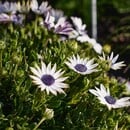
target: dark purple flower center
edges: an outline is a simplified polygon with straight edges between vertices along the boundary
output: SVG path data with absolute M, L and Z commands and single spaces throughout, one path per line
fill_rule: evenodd
M 81 72 L 85 72 L 87 69 L 88 68 L 84 65 L 82 64 L 78 64 L 74 67 L 77 71 Z
M 42 82 L 46 85 L 48 86 L 52 85 L 55 81 L 56 80 L 52 77 L 54 76 L 49 75 L 45 74 L 47 75 L 43 75 L 41 78 Z
M 106 101 L 110 104 L 115 104 L 116 103 L 116 99 L 115 99 L 111 96 L 106 96 L 104 97 Z

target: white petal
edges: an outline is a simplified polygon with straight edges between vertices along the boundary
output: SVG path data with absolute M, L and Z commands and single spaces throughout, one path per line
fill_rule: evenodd
M 41 77 L 41 73 L 38 72 L 35 68 L 31 67 L 30 68 L 33 74 L 39 77 L 40 78 Z

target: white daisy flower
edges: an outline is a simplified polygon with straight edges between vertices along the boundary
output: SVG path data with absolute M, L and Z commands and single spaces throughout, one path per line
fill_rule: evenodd
M 89 89 L 89 92 L 96 96 L 100 101 L 100 103 L 101 103 L 107 106 L 110 111 L 112 108 L 120 108 L 130 106 L 130 97 L 125 97 L 120 99 L 116 99 L 110 95 L 110 93 L 109 88 L 106 89 L 101 83 L 100 88 L 100 89 L 96 87 L 94 88 L 96 89 Z
M 40 24 L 43 25 L 46 27 L 46 28 L 50 30 L 51 29 L 55 27 L 55 23 L 53 22 L 55 22 L 55 18 L 53 16 L 52 17 L 48 11 L 44 22 Z
M 44 62 L 41 62 L 41 69 L 37 64 L 35 68 L 34 67 L 30 67 L 31 70 L 34 75 L 30 75 L 30 76 L 33 80 L 33 83 L 37 85 L 38 85 L 38 87 L 42 90 L 40 91 L 44 91 L 44 89 L 47 93 L 47 94 L 51 93 L 55 95 L 57 95 L 57 92 L 62 93 L 66 94 L 65 93 L 63 90 L 63 88 L 68 88 L 68 85 L 62 82 L 64 81 L 68 78 L 66 77 L 61 77 L 64 72 L 60 70 L 56 71 L 56 64 L 54 64 L 54 65 L 51 69 L 51 63 L 50 63 L 46 66 Z
M 61 10 L 56 9 L 52 9 L 48 12 L 50 12 L 50 15 L 54 17 L 56 22 L 58 22 L 58 20 L 62 17 L 63 19 L 63 16 L 66 21 L 66 16 L 64 16 L 64 12 Z
M 94 59 L 89 60 L 86 58 L 84 59 L 79 57 L 79 55 L 77 55 L 77 57 L 73 55 L 72 57 L 68 58 L 68 61 L 64 63 L 68 66 L 68 67 L 78 73 L 82 74 L 83 75 L 90 74 L 94 72 L 97 72 L 97 69 L 94 68 L 97 67 L 98 64 L 92 64 L 94 63 Z
M 114 58 L 114 54 L 112 51 L 111 55 L 106 57 L 104 53 L 103 52 L 103 57 L 98 57 L 102 60 L 107 60 L 109 63 L 110 68 L 114 70 L 122 69 L 120 68 L 124 66 L 125 66 L 124 61 L 121 61 L 116 63 L 117 60 L 119 56 L 119 54 L 117 54 Z
M 43 1 L 39 7 L 39 5 L 37 0 L 32 0 L 31 5 L 30 5 L 33 12 L 35 12 L 37 14 L 46 14 L 51 8 L 51 6 L 48 6 L 48 2 L 47 1 Z
M 86 34 L 86 29 L 85 31 L 86 27 L 86 24 L 83 24 L 81 18 L 75 17 L 71 17 L 71 19 L 76 29 L 76 31 L 80 34 L 78 35 L 82 35 Z
M 3 3 L 0 2 L 0 13 L 16 13 L 17 9 L 17 4 L 14 2 L 8 2 L 6 1 Z
M 71 32 L 73 33 L 70 33 L 69 38 L 72 39 L 74 38 L 78 41 L 82 43 L 87 42 L 91 44 L 93 48 L 97 53 L 101 54 L 102 50 L 102 46 L 98 43 L 97 42 L 95 39 L 91 38 L 87 35 L 86 26 L 86 24 L 83 24 L 81 19 L 77 17 L 71 17 L 71 19 L 74 25 L 75 28 L 76 29 Z
M 117 60 L 119 56 L 119 54 L 117 54 L 114 58 L 114 53 L 112 52 L 110 56 L 110 58 L 108 55 L 107 60 L 111 62 L 111 69 L 115 70 L 119 69 L 124 66 L 125 66 L 124 61 L 118 62 L 116 63 Z

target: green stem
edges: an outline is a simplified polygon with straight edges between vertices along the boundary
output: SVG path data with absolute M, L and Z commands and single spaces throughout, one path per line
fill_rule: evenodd
M 2 50 L 0 50 L 0 73 L 2 73 Z
M 35 23 L 34 28 L 34 34 L 37 34 L 37 28 L 38 20 L 38 16 L 36 16 L 35 22 L 34 25 Z
M 44 116 L 40 121 L 35 127 L 33 130 L 37 130 L 37 129 L 46 119 Z
M 17 63 L 14 69 L 14 70 L 13 74 L 15 78 L 16 74 L 18 68 L 18 64 Z

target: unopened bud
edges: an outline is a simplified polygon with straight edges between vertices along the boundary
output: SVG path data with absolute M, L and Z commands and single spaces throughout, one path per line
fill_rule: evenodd
M 44 115 L 46 119 L 52 119 L 54 115 L 54 113 L 53 109 L 50 109 L 46 108 Z
M 0 41 L 0 50 L 6 49 L 5 48 L 6 46 L 4 41 Z
M 108 54 L 111 52 L 111 45 L 107 44 L 106 43 L 103 47 L 103 51 Z

